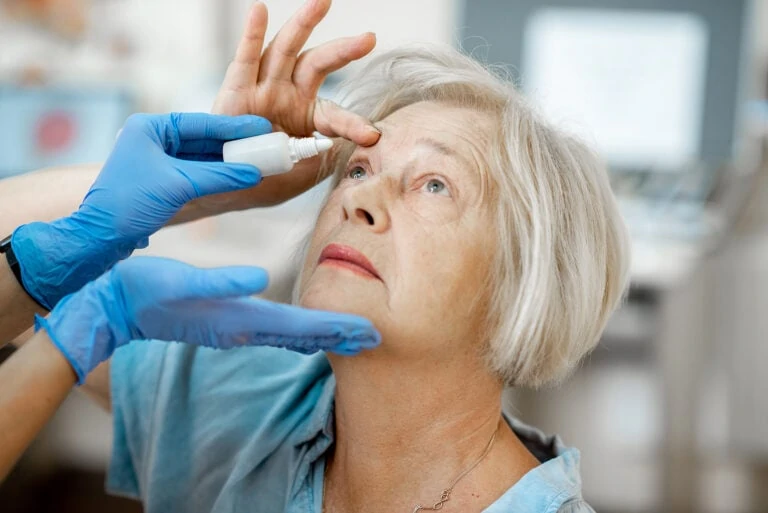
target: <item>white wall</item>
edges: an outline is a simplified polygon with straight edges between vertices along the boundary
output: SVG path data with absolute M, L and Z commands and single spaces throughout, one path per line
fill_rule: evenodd
M 328 15 L 321 25 L 317 28 L 309 42 L 312 46 L 336 37 L 370 31 L 376 32 L 381 47 L 390 47 L 400 43 L 412 41 L 426 41 L 453 42 L 454 31 L 457 21 L 459 2 L 454 0 L 335 0 Z M 299 0 L 265 0 L 270 13 L 270 28 L 268 34 L 273 35 L 284 21 L 304 3 Z M 244 17 L 253 2 L 249 0 L 233 0 L 235 7 L 234 11 L 236 16 Z
M 249 0 L 116 0 L 108 2 L 91 2 L 90 22 L 82 40 L 72 42 L 53 37 L 36 27 L 20 26 L 0 16 L 0 31 L 3 41 L 0 50 L 0 79 L 13 79 L 25 66 L 43 70 L 51 81 L 80 84 L 84 82 L 128 84 L 137 92 L 142 110 L 161 111 L 199 105 L 209 101 L 219 82 L 241 34 L 246 15 L 253 2 Z M 374 0 L 336 0 L 327 17 L 314 33 L 308 44 L 314 45 L 337 37 L 375 31 L 383 48 L 410 41 L 452 42 L 457 23 L 459 0 L 393 0 L 386 2 Z M 271 23 L 268 34 L 270 38 L 303 2 L 296 0 L 267 0 Z M 111 50 L 117 40 L 126 42 L 131 49 L 130 58 L 118 58 Z M 219 35 L 223 29 L 229 32 L 224 36 Z

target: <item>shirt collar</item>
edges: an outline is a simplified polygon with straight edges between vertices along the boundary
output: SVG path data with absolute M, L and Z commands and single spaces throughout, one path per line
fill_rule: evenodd
M 510 511 L 532 511 L 551 512 L 558 511 L 563 504 L 572 499 L 581 499 L 581 483 L 579 465 L 580 455 L 578 450 L 574 448 L 568 448 L 557 456 L 545 462 L 528 472 L 503 495 L 482 513 L 506 513 Z
M 541 461 L 541 465 L 531 470 L 501 497 L 484 511 L 484 513 L 500 513 L 510 511 L 548 511 L 573 498 L 581 498 L 580 455 L 578 449 L 566 447 L 558 436 L 546 436 L 542 431 L 517 420 L 504 411 L 503 416 L 526 447 Z M 319 440 L 328 441 L 323 445 L 326 449 L 335 438 L 333 415 L 336 381 L 327 358 L 323 352 L 311 357 L 318 373 L 318 379 L 315 386 L 320 388 L 317 402 L 298 437 L 297 444 L 315 443 Z M 324 450 L 317 453 L 314 457 L 319 457 Z
M 539 460 L 542 464 L 527 473 L 499 499 L 486 509 L 483 513 L 505 513 L 509 511 L 556 511 L 568 500 L 581 498 L 580 455 L 578 449 L 566 447 L 558 436 L 547 436 L 543 432 L 512 417 L 505 412 L 505 418 L 521 441 Z
M 319 396 L 308 418 L 298 436 L 296 445 L 306 444 L 315 440 L 322 434 L 332 442 L 334 438 L 334 428 L 333 415 L 336 381 L 326 355 L 322 352 L 310 357 L 317 366 L 318 377 L 314 386 L 319 388 Z

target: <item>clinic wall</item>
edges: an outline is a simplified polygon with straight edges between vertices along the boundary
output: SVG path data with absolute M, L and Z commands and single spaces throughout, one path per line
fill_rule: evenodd
M 191 0 L 180 10 L 178 0 L 143 0 L 135 7 L 134 20 L 149 35 L 142 45 L 142 59 L 151 71 L 140 78 L 147 89 L 163 91 L 169 108 L 197 110 L 207 106 L 218 86 L 239 40 L 252 0 Z M 311 36 L 307 46 L 313 46 L 334 38 L 370 31 L 377 33 L 379 50 L 412 41 L 422 41 L 451 43 L 456 32 L 458 0 L 392 0 L 385 2 L 374 0 L 335 0 L 327 17 Z M 302 4 L 304 0 L 266 0 L 269 16 L 268 41 L 274 36 L 279 28 Z M 168 48 L 181 58 L 174 60 L 182 70 L 168 69 L 168 62 L 155 48 Z M 178 14 L 186 20 L 169 32 L 162 21 L 172 19 Z M 192 83 L 178 83 L 177 76 L 189 76 Z M 150 106 L 163 110 L 161 105 Z
M 459 0 L 392 0 L 385 2 L 374 0 L 334 0 L 330 12 L 309 38 L 307 48 L 341 36 L 351 36 L 370 31 L 377 35 L 377 50 L 381 51 L 405 43 L 417 41 L 454 44 L 460 31 L 458 19 L 463 2 Z M 195 110 L 206 107 L 217 87 L 236 48 L 253 1 L 249 0 L 194 0 L 198 4 L 193 11 L 197 20 L 181 30 L 185 32 L 169 36 L 158 28 L 154 33 L 158 40 L 173 46 L 184 46 L 195 40 L 202 59 L 198 60 L 195 51 L 190 48 L 182 49 L 189 58 L 181 63 L 191 69 L 199 66 L 200 61 L 205 63 L 205 73 L 197 73 L 201 87 L 179 91 L 179 85 L 173 86 L 174 80 L 166 80 L 167 87 L 154 82 L 154 87 L 176 90 L 171 108 Z M 267 40 L 271 40 L 285 21 L 302 5 L 303 0 L 265 0 L 270 14 Z M 160 0 L 157 5 L 153 2 L 144 1 L 142 18 L 152 11 L 157 11 L 159 17 L 167 19 L 178 5 L 177 0 Z M 362 63 L 353 63 L 344 72 L 349 72 Z M 200 39 L 198 35 L 204 32 L 206 37 Z M 207 26 L 200 27 L 201 22 Z
M 379 48 L 385 48 L 414 40 L 452 43 L 455 33 L 461 0 L 389 0 L 385 2 L 374 0 L 334 0 L 330 12 L 323 22 L 315 31 L 309 41 L 310 46 L 343 35 L 353 35 L 367 31 L 374 31 L 379 39 Z M 270 13 L 271 24 L 268 34 L 274 34 L 281 24 L 303 3 L 299 0 L 265 0 Z M 249 0 L 231 0 L 234 4 L 233 15 L 242 20 L 253 2 Z
M 89 3 L 87 27 L 78 40 L 63 40 L 32 25 L 21 25 L 0 14 L 0 31 L 3 41 L 0 51 L 0 81 L 16 81 L 26 68 L 44 74 L 46 81 L 71 85 L 85 84 L 122 85 L 136 94 L 138 110 L 149 111 L 186 110 L 208 110 L 241 33 L 252 0 L 123 0 Z M 377 34 L 380 48 L 388 48 L 407 41 L 453 42 L 457 27 L 459 0 L 391 0 L 387 2 L 372 0 L 335 0 L 329 14 L 310 39 L 310 46 L 340 36 L 372 31 Z M 299 0 L 265 0 L 270 12 L 269 38 L 303 2 Z M 124 46 L 123 55 L 115 57 L 114 44 Z

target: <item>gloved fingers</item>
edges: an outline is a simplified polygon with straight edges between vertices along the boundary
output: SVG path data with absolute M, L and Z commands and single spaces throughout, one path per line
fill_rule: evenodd
M 372 51 L 376 43 L 376 38 L 373 33 L 369 32 L 353 37 L 339 38 L 302 52 L 299 57 L 293 73 L 293 82 L 301 89 L 315 94 L 325 79 L 327 75 L 342 68 L 351 62 L 360 59 Z
M 214 160 L 217 156 L 219 161 L 223 159 L 223 144 L 227 141 L 211 139 L 194 139 L 190 140 L 182 141 L 180 146 L 176 154 L 176 158 L 184 158 L 185 154 L 187 156 L 186 160 Z
M 366 118 L 345 109 L 330 100 L 318 98 L 314 105 L 313 120 L 316 130 L 328 137 L 342 137 L 362 146 L 371 146 L 377 142 L 381 134 Z
M 313 30 L 325 16 L 330 8 L 331 0 L 311 0 L 306 2 L 292 16 L 279 31 L 264 53 L 259 74 L 259 81 L 266 79 L 287 81 L 292 77 L 298 54 L 306 43 Z
M 190 267 L 184 280 L 183 290 L 180 294 L 180 299 L 218 299 L 248 296 L 262 292 L 268 287 L 269 279 L 267 271 L 261 268 L 248 266 L 230 266 L 207 269 Z
M 221 153 L 217 155 L 215 154 L 209 154 L 187 153 L 177 153 L 176 156 L 177 159 L 189 161 L 208 162 L 222 162 L 223 156 Z
M 233 116 L 215 115 L 200 113 L 171 113 L 170 118 L 171 122 L 177 130 L 180 141 L 207 139 L 222 141 L 227 141 L 261 135 L 271 132 L 272 128 L 271 123 L 263 117 L 250 115 Z
M 375 347 L 380 343 L 380 336 L 370 321 L 364 318 L 352 315 L 332 312 L 306 309 L 255 298 L 245 298 L 237 301 L 242 311 L 237 317 L 248 323 L 245 343 L 251 345 L 267 345 L 287 348 L 304 353 L 310 353 L 322 350 L 333 350 L 337 348 L 348 353 Z
M 304 354 L 310 354 L 322 350 L 331 351 L 344 355 L 352 355 L 377 346 L 380 340 L 378 333 L 365 319 L 313 311 L 273 303 L 248 297 L 232 297 L 219 299 L 203 298 L 181 299 L 168 303 L 163 310 L 149 309 L 135 321 L 141 328 L 133 335 L 138 338 L 152 338 L 169 341 L 177 341 L 221 349 L 228 349 L 246 346 L 266 346 L 286 348 Z
M 261 182 L 261 173 L 256 167 L 246 164 L 197 161 L 197 162 L 177 160 L 176 168 L 190 180 L 194 186 L 196 194 L 200 196 L 232 191 L 252 187 Z

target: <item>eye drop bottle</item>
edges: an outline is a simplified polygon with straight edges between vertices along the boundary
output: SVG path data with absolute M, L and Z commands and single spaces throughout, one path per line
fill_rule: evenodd
M 253 165 L 259 169 L 263 177 L 285 173 L 291 170 L 295 164 L 301 160 L 313 157 L 330 149 L 334 142 L 330 139 L 323 139 L 311 137 L 305 138 L 293 138 L 282 132 L 276 132 L 268 134 L 226 142 L 223 146 L 223 161 L 230 163 L 244 163 Z

